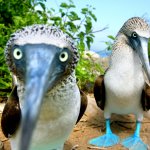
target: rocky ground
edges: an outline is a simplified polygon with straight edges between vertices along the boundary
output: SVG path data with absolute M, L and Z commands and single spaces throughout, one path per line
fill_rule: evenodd
M 73 131 L 68 140 L 65 144 L 65 150 L 96 150 L 100 149 L 102 150 L 107 148 L 98 148 L 88 144 L 88 141 L 92 138 L 99 136 L 105 133 L 105 128 L 104 123 L 103 112 L 96 106 L 95 101 L 93 97 L 93 94 L 89 94 L 88 97 L 88 107 L 83 118 L 81 120 L 76 126 Z M 111 126 L 114 133 L 115 133 L 122 139 L 129 136 L 134 132 L 135 126 L 135 121 L 133 116 L 131 115 L 123 116 L 117 115 L 113 115 L 112 117 L 112 121 Z M 146 118 L 145 118 L 142 125 L 141 133 L 141 137 L 145 143 L 149 144 L 150 146 L 150 119 Z M 6 139 L 0 129 L 0 140 L 3 141 L 4 145 L 4 150 L 10 150 L 10 147 L 8 139 Z M 108 150 L 124 150 L 126 149 L 119 144 L 118 145 L 108 148 Z M 4 105 L 4 104 L 0 104 L 0 111 L 1 113 Z

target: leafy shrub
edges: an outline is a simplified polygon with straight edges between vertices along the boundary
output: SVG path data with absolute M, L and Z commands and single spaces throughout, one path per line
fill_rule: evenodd
M 33 3 L 33 0 L 8 0 L 2 1 L 0 0 L 0 42 L 0 91 L 5 91 L 5 89 L 7 89 L 11 88 L 11 77 L 6 65 L 3 52 L 7 41 L 12 33 L 16 31 L 18 29 L 24 26 L 29 25 L 36 23 L 46 23 L 46 21 L 44 17 L 44 11 L 40 14 L 34 9 L 37 4 L 38 6 L 40 2 L 38 1 L 35 2 L 37 3 Z M 3 95 L 5 93 L 0 93 L 0 95 Z

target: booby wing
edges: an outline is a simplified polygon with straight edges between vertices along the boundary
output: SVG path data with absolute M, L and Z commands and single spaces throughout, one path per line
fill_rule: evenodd
M 7 101 L 2 114 L 1 123 L 2 130 L 5 136 L 8 137 L 15 133 L 15 132 L 17 129 L 19 125 L 21 118 L 21 111 L 20 107 L 19 100 L 17 93 L 17 86 L 13 86 L 15 87 L 13 88 L 11 93 Z
M 104 75 L 99 75 L 101 76 L 98 76 L 95 82 L 94 87 L 94 96 L 97 104 L 100 109 L 104 110 L 105 104 L 105 98 L 106 100 L 105 95 L 105 90 L 104 79 Z
M 81 99 L 81 103 L 79 115 L 77 120 L 76 124 L 79 122 L 83 115 L 87 107 L 88 101 L 86 94 L 82 91 L 80 90 Z
M 142 107 L 144 111 L 148 111 L 150 108 L 150 86 L 146 83 L 145 87 L 142 92 L 141 101 Z

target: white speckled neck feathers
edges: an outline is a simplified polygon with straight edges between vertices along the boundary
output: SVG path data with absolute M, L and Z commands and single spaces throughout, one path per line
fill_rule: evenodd
M 76 81 L 75 72 L 72 72 L 71 75 L 65 76 L 67 77 L 57 83 L 56 86 L 52 87 L 54 88 L 49 91 L 48 92 L 48 93 L 53 95 L 58 92 L 59 92 L 59 90 L 68 84 L 73 85 L 71 84 L 76 84 Z M 17 87 L 19 88 L 17 88 L 20 99 L 21 104 L 22 106 L 23 95 L 25 90 L 24 87 L 25 85 L 22 81 L 18 80 L 17 81 Z

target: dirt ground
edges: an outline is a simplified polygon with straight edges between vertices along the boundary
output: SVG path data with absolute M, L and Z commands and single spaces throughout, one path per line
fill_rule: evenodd
M 96 150 L 100 149 L 102 150 L 107 148 L 98 148 L 88 144 L 88 141 L 92 138 L 102 135 L 105 133 L 105 128 L 104 123 L 103 112 L 96 106 L 93 94 L 89 94 L 88 97 L 88 107 L 83 117 L 74 129 L 68 140 L 65 144 L 65 146 L 64 150 Z M 114 133 L 115 133 L 122 139 L 129 136 L 134 132 L 135 126 L 135 121 L 133 116 L 132 115 L 122 116 L 118 115 L 114 115 L 113 114 L 112 119 L 111 127 Z M 144 118 L 141 131 L 141 137 L 144 142 L 149 145 L 150 145 L 150 119 L 146 118 Z M 10 150 L 10 147 L 8 139 L 6 139 L 2 133 L 1 129 L 0 132 L 0 140 L 3 141 L 4 145 L 4 150 Z M 126 149 L 119 144 L 117 145 L 106 149 L 111 150 L 124 150 Z M 0 104 L 0 116 L 2 111 L 4 104 Z

